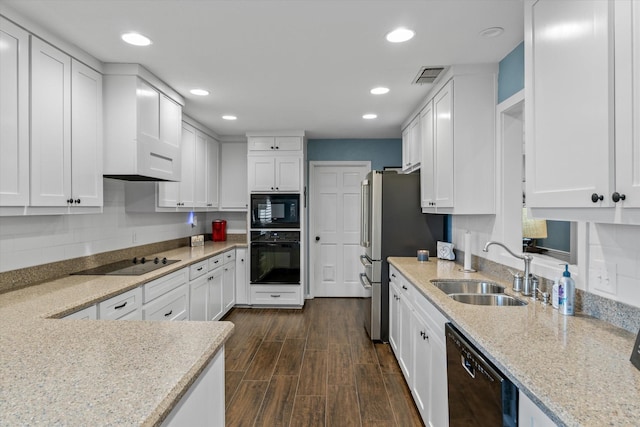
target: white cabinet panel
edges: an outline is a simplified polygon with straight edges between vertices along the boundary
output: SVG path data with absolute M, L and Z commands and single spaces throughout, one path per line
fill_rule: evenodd
M 71 58 L 63 52 L 32 36 L 31 43 L 31 206 L 66 206 L 71 196 L 71 90 Z
M 301 167 L 302 160 L 301 156 L 260 156 L 254 155 L 248 157 L 248 173 L 249 191 L 254 192 L 299 192 L 301 187 Z
M 254 191 L 271 192 L 275 191 L 275 164 L 276 160 L 275 157 L 253 156 L 248 156 L 248 177 L 249 191 Z
M 188 320 L 189 300 L 189 288 L 185 283 L 179 287 L 143 306 L 143 320 L 170 321 Z
M 453 113 L 453 83 L 451 80 L 435 97 L 433 101 L 433 111 L 435 150 L 433 167 L 435 171 L 435 206 L 438 208 L 453 207 L 454 193 L 453 182 L 454 184 L 454 160 L 453 156 L 454 152 Z
M 236 257 L 235 261 L 236 265 L 236 304 L 242 305 L 246 305 L 250 303 L 249 299 L 248 266 L 247 254 L 248 252 L 246 248 L 236 248 Z
M 224 272 L 223 268 L 218 268 L 208 274 L 209 286 L 209 291 L 207 303 L 207 320 L 219 320 L 223 314 L 223 288 Z
M 219 142 L 213 139 L 209 139 L 206 148 L 206 175 L 204 181 L 206 185 L 206 208 L 219 208 L 219 180 L 220 166 L 219 161 L 220 153 Z
M 70 319 L 91 320 L 97 320 L 98 318 L 97 305 L 93 305 L 68 315 L 63 318 L 66 319 Z
M 237 210 L 242 211 L 247 209 L 248 202 L 247 169 L 247 144 L 238 142 L 223 142 L 221 145 L 220 165 L 221 163 L 220 181 L 220 210 Z
M 223 314 L 229 311 L 235 304 L 235 285 L 236 273 L 235 262 L 231 262 L 223 265 L 223 289 L 222 293 L 223 307 Z
M 297 192 L 301 191 L 301 168 L 302 158 L 298 157 L 280 157 L 276 159 L 275 168 L 275 190 L 284 192 L 288 191 Z
M 519 400 L 518 403 L 518 423 L 520 426 L 531 427 L 556 427 L 556 425 L 540 408 L 532 402 L 527 395 L 520 391 L 518 395 Z
M 109 299 L 98 304 L 98 318 L 101 320 L 114 320 L 121 319 L 127 316 L 133 316 L 131 318 L 142 319 L 142 313 L 141 309 L 142 305 L 142 288 L 138 287 Z
M 29 201 L 29 37 L 28 33 L 0 16 L 0 74 L 0 206 L 27 206 Z
M 422 143 L 420 134 L 421 130 L 420 116 L 418 114 L 402 132 L 402 159 L 403 157 L 402 169 L 404 173 L 409 173 L 419 169 L 421 164 L 421 160 Z
M 248 138 L 248 150 L 251 151 L 298 151 L 302 150 L 302 137 L 296 136 L 253 136 Z
M 204 276 L 190 282 L 189 287 L 190 294 L 189 295 L 189 320 L 196 321 L 207 321 L 207 302 L 209 281 L 207 276 Z

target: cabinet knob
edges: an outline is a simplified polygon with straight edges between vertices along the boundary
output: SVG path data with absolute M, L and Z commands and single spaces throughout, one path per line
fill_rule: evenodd
M 70 198 L 69 200 L 68 198 L 66 202 L 69 204 L 72 204 L 73 203 L 73 199 Z
M 402 285 L 402 289 L 407 290 L 409 289 L 404 285 Z
M 315 239 L 315 241 L 320 241 L 320 236 L 316 236 Z
M 279 191 L 279 187 L 276 187 L 275 190 L 278 191 Z
M 80 204 L 81 203 L 81 199 L 76 199 L 75 202 L 76 204 Z
M 612 200 L 616 203 L 620 201 L 620 200 L 624 201 L 626 199 L 626 195 L 625 194 L 621 194 L 617 192 L 614 192 L 612 195 Z
M 269 147 L 273 150 L 274 148 L 274 146 Z
M 271 187 L 271 190 L 274 190 L 274 187 Z
M 277 151 L 279 148 L 279 146 L 274 147 L 276 148 Z
M 603 195 L 598 195 L 597 193 L 593 193 L 591 196 L 591 199 L 593 203 L 598 203 L 596 202 L 601 201 L 605 198 L 604 197 Z

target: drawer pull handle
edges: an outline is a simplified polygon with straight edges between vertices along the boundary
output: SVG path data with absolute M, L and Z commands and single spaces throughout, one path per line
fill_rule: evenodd
M 120 305 L 114 307 L 115 310 L 120 309 L 126 306 L 127 305 L 127 301 L 126 301 Z
M 167 317 L 171 315 L 172 313 L 172 309 L 171 311 L 165 314 L 164 316 Z
M 278 294 L 277 294 L 271 294 L 270 296 L 273 298 L 278 298 L 282 296 Z
M 409 289 L 404 285 L 402 285 L 402 289 L 407 290 Z
M 202 266 L 198 268 L 197 271 L 202 271 L 203 267 Z

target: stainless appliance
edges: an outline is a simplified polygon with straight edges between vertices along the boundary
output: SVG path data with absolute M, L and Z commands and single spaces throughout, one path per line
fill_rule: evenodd
M 131 260 L 125 260 L 73 273 L 71 275 L 109 275 L 132 276 L 141 275 L 180 261 L 181 260 L 170 260 L 165 257 L 163 258 L 156 257 L 152 259 L 148 259 L 145 257 L 138 258 L 136 257 Z
M 445 325 L 447 360 L 447 367 L 449 422 L 450 427 L 496 426 L 513 427 L 517 426 L 518 412 L 518 388 L 494 366 L 458 331 L 449 323 Z
M 279 194 L 251 194 L 251 229 L 262 229 L 285 228 L 297 229 L 300 228 L 300 194 Z
M 426 249 L 435 254 L 437 240 L 445 240 L 448 217 L 444 215 L 422 214 L 420 203 L 420 173 L 400 174 L 394 171 L 371 171 L 362 182 L 361 195 L 361 229 L 360 244 L 366 252 L 359 258 L 365 270 L 360 276 L 361 286 L 370 291 L 371 297 L 364 299 L 365 327 L 372 340 L 388 341 L 389 333 L 389 267 L 386 259 L 390 256 L 417 256 L 417 249 Z
M 252 231 L 250 247 L 251 252 L 250 267 L 250 284 L 300 284 L 300 231 L 263 231 Z

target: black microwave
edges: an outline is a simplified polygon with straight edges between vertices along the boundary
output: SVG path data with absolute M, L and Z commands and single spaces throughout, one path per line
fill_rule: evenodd
M 251 229 L 287 228 L 300 228 L 300 194 L 251 194 Z

